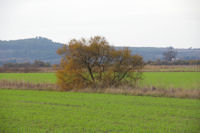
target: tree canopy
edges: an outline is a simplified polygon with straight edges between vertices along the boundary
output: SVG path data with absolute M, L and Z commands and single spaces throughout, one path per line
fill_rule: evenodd
M 59 68 L 57 72 L 58 81 L 58 85 L 65 90 L 77 88 L 77 89 L 87 87 L 105 87 L 122 85 L 124 83 L 129 83 L 133 81 L 137 82 L 136 81 L 141 78 L 141 74 L 142 74 L 141 70 L 144 64 L 141 56 L 135 55 L 131 55 L 131 51 L 127 48 L 117 49 L 109 45 L 109 44 L 105 38 L 100 36 L 95 36 L 87 40 L 83 38 L 79 40 L 74 39 L 70 41 L 68 45 L 65 45 L 61 48 L 57 50 L 57 53 L 62 56 Z

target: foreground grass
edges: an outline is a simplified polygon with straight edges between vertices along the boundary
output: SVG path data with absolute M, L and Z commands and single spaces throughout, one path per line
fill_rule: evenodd
M 20 90 L 0 90 L 0 133 L 12 133 L 16 132 L 25 133 L 59 132 L 57 133 L 66 132 L 74 133 L 81 132 L 114 132 L 112 133 L 121 132 L 142 132 L 146 133 L 148 132 L 157 133 L 155 132 L 164 133 L 168 132 L 177 133 L 197 133 L 200 129 L 200 101 L 198 100 L 185 99 L 167 98 L 162 98 L 139 96 L 126 96 L 122 95 L 100 94 L 64 92 L 33 91 L 28 90 L 24 91 Z
M 157 88 L 173 88 L 192 89 L 200 89 L 200 72 L 144 72 L 142 81 L 140 81 L 139 86 L 142 87 L 151 87 L 153 86 Z M 0 79 L 13 80 L 21 80 L 29 82 L 40 83 L 54 83 L 56 82 L 56 78 L 55 73 L 1 73 L 0 75 Z

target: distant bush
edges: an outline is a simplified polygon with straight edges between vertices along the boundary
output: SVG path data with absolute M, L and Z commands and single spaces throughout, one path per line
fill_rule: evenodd
M 63 90 L 78 89 L 86 87 L 99 88 L 107 87 L 112 86 L 119 86 L 124 84 L 128 84 L 135 83 L 141 78 L 143 65 L 144 65 L 142 57 L 137 55 L 131 55 L 131 51 L 127 48 L 119 49 L 118 50 L 111 46 L 109 44 L 104 37 L 95 36 L 87 40 L 83 39 L 79 40 L 74 39 L 69 42 L 68 46 L 64 45 L 62 48 L 58 49 L 57 53 L 62 56 L 59 68 L 57 72 L 58 84 Z

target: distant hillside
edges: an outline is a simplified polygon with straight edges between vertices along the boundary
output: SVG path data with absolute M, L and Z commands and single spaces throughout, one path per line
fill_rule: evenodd
M 167 48 L 150 47 L 129 47 L 132 51 L 133 54 L 138 54 L 142 56 L 143 56 L 144 60 L 146 61 L 150 60 L 154 61 L 159 59 L 162 60 L 163 60 L 163 52 L 167 51 Z M 178 54 L 177 55 L 177 59 L 186 60 L 200 60 L 200 50 L 199 48 L 197 49 L 174 49 L 176 50 Z
M 6 41 L 0 41 L 0 64 L 6 63 L 9 62 L 19 62 L 17 63 L 24 62 L 32 62 L 35 60 L 47 61 L 51 63 L 52 64 L 59 63 L 61 57 L 56 54 L 56 50 L 61 47 L 62 47 L 63 44 L 54 42 L 46 38 L 41 37 L 37 37 L 35 38 L 25 39 Z M 165 50 L 166 52 L 166 48 L 145 47 L 129 47 L 132 51 L 133 54 L 137 54 L 142 55 L 145 61 L 152 60 L 162 59 L 163 57 L 162 55 Z M 177 58 L 182 59 L 187 59 L 185 60 L 192 59 L 200 59 L 200 49 L 175 49 L 179 52 Z
M 0 62 L 33 62 L 34 60 L 38 60 L 47 61 L 53 64 L 56 63 L 58 63 L 60 60 L 60 55 L 59 57 L 56 53 L 56 51 L 60 46 L 61 48 L 63 44 L 59 43 L 56 43 L 46 38 L 38 37 L 34 38 L 17 40 L 5 41 L 0 41 Z

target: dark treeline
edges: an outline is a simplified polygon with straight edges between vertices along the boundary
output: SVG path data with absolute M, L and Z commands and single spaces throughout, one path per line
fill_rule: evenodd
M 32 63 L 28 62 L 22 63 L 7 63 L 3 64 L 2 68 L 3 67 L 6 68 L 10 68 L 25 67 L 51 67 L 51 64 L 49 62 L 45 62 L 37 60 L 36 60 Z
M 170 61 L 159 60 L 155 61 L 148 61 L 144 64 L 151 65 L 200 65 L 200 60 L 180 60 Z
M 45 62 L 37 60 L 36 60 L 32 63 L 28 62 L 22 63 L 7 63 L 3 64 L 0 68 L 0 72 L 2 73 L 17 72 L 21 73 L 36 72 L 47 72 L 52 69 L 51 64 L 49 62 Z

